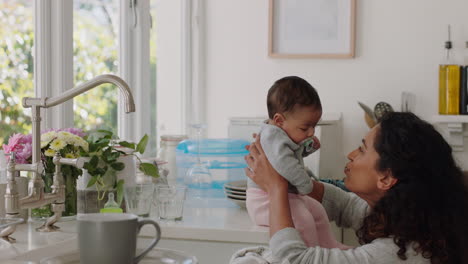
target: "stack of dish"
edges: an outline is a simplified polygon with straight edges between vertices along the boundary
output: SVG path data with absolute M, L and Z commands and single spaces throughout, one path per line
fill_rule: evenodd
M 242 208 L 246 208 L 246 197 L 247 181 L 245 180 L 242 180 L 238 181 L 234 181 L 228 182 L 224 184 L 224 191 L 226 195 L 227 199 L 228 199 L 232 201 Z

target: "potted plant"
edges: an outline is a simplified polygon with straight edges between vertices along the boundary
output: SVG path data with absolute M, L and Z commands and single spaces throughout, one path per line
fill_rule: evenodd
M 86 184 L 86 191 L 82 194 L 78 190 L 79 208 L 79 212 L 94 212 L 98 209 L 103 206 L 106 195 L 109 191 L 115 192 L 117 197 L 117 203 L 121 204 L 123 197 L 124 180 L 117 177 L 119 172 L 125 169 L 125 165 L 122 158 L 130 156 L 137 158 L 138 169 L 146 175 L 154 177 L 159 177 L 158 169 L 153 163 L 142 162 L 137 153 L 144 154 L 148 140 L 148 135 L 143 136 L 137 144 L 125 141 L 120 141 L 115 137 L 111 131 L 103 130 L 98 130 L 89 133 L 87 138 L 88 146 L 88 151 L 81 154 L 82 157 L 88 157 L 89 161 L 85 162 L 83 169 L 89 175 L 89 179 Z M 85 199 L 87 203 L 81 204 L 80 199 Z

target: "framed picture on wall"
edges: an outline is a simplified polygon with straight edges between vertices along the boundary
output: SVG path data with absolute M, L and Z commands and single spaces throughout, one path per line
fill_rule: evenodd
M 355 18 L 356 0 L 269 0 L 269 43 L 268 52 L 270 57 L 277 58 L 353 58 L 355 50 Z

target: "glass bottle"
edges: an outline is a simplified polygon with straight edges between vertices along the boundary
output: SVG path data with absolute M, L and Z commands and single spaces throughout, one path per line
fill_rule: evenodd
M 464 115 L 468 115 L 468 41 L 465 42 L 464 57 L 463 66 L 461 66 L 461 78 L 460 97 L 460 114 Z
M 196 130 L 196 144 L 197 150 L 196 163 L 192 165 L 186 173 L 185 179 L 185 183 L 189 188 L 189 196 L 196 198 L 207 198 L 209 195 L 209 190 L 212 189 L 212 175 L 210 171 L 207 163 L 201 161 L 201 152 L 200 150 L 202 142 L 201 138 L 202 136 L 202 130 L 207 126 L 204 124 L 193 124 L 190 126 Z
M 167 166 L 168 172 L 167 177 L 167 181 L 169 185 L 177 184 L 177 177 L 176 154 L 176 148 L 179 143 L 183 140 L 189 138 L 185 135 L 161 135 L 160 148 L 158 154 L 158 158 L 163 161 L 167 162 Z M 183 181 L 182 177 L 179 181 Z
M 449 40 L 445 42 L 446 55 L 443 63 L 439 64 L 439 114 L 444 115 L 458 115 L 460 102 L 459 103 L 460 95 L 460 66 L 455 63 L 454 62 L 451 56 L 452 43 L 450 39 L 450 26 L 449 24 L 448 31 Z

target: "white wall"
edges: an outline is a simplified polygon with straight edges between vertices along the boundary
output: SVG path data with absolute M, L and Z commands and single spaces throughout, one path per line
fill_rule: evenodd
M 368 129 L 363 118 L 363 112 L 357 104 L 359 100 L 373 107 L 379 101 L 389 102 L 396 110 L 400 109 L 401 91 L 410 91 L 416 95 L 416 114 L 427 120 L 437 113 L 438 64 L 444 55 L 443 45 L 447 37 L 447 25 L 452 24 L 452 38 L 455 52 L 461 59 L 463 43 L 468 40 L 468 1 L 464 0 L 358 0 L 357 10 L 356 41 L 356 57 L 352 59 L 272 59 L 267 56 L 268 34 L 268 0 L 205 0 L 206 12 L 206 73 L 208 137 L 227 137 L 228 116 L 255 116 L 266 115 L 266 93 L 274 81 L 286 75 L 298 75 L 309 81 L 319 92 L 325 112 L 342 112 L 344 120 L 344 149 L 346 153 L 356 147 Z M 464 169 L 468 168 L 467 145 L 464 153 L 456 154 Z

